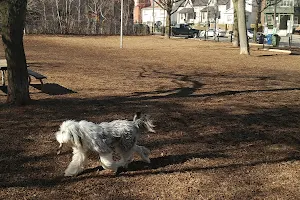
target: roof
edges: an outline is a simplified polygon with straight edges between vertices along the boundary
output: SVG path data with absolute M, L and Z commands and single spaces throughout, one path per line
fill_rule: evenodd
M 195 6 L 206 6 L 209 1 L 210 0 L 191 0 L 194 7 Z M 231 0 L 217 0 L 219 6 L 220 5 L 225 5 Z
M 177 2 L 173 5 L 176 7 L 180 7 L 178 6 L 183 7 L 184 7 L 185 1 L 187 0 L 181 0 Z
M 179 9 L 178 13 L 194 13 L 194 8 L 184 8 L 180 10 Z
M 208 2 L 208 0 L 191 0 L 194 7 L 195 6 L 206 6 Z
M 201 12 L 207 12 L 207 8 L 208 8 L 208 11 L 211 12 L 215 12 L 215 7 L 214 6 L 210 6 L 208 7 L 206 7 L 201 10 Z

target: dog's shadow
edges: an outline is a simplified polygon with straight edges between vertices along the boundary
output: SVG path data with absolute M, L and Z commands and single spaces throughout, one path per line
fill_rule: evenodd
M 179 155 L 170 155 L 153 158 L 151 159 L 151 163 L 147 163 L 140 161 L 135 161 L 129 164 L 128 169 L 128 171 L 139 171 L 147 169 L 157 169 L 166 167 L 172 165 L 178 164 L 182 164 L 194 158 L 218 158 L 222 157 L 223 158 L 227 158 L 228 156 L 222 153 L 210 152 L 204 152 L 200 153 L 190 153 Z
M 228 156 L 222 153 L 210 152 L 205 152 L 201 153 L 191 153 L 179 155 L 170 155 L 153 158 L 151 159 L 151 163 L 146 163 L 142 161 L 134 161 L 129 164 L 127 169 L 120 169 L 120 171 L 116 174 L 112 174 L 112 176 L 116 176 L 121 175 L 127 172 L 141 171 L 148 170 L 153 170 L 166 167 L 171 165 L 180 164 L 181 164 L 190 160 L 194 158 L 220 158 L 220 157 L 224 158 L 228 158 Z M 92 173 L 98 171 L 100 171 L 104 170 L 101 166 L 97 166 L 97 167 L 84 170 L 80 175 Z

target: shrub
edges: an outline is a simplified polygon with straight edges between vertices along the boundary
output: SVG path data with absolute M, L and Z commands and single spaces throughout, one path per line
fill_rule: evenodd
M 149 35 L 150 33 L 150 29 L 148 25 L 144 24 L 134 24 L 134 35 Z

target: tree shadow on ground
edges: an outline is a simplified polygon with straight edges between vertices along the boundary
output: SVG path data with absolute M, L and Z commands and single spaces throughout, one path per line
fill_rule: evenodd
M 42 91 L 44 93 L 51 95 L 62 95 L 67 94 L 76 93 L 76 92 L 70 89 L 64 87 L 58 84 L 54 83 L 47 83 L 43 84 L 43 86 L 40 84 L 29 84 L 33 87 L 37 89 Z
M 93 175 L 97 172 L 104 169 L 100 166 L 93 168 L 87 169 L 82 173 L 75 177 L 64 177 L 63 175 L 59 175 L 54 177 L 42 178 L 33 178 L 27 179 L 20 181 L 15 181 L 3 183 L 0 182 L 0 188 L 21 187 L 49 187 L 87 180 L 88 179 L 98 178 L 113 179 L 121 176 L 124 177 L 130 177 L 150 175 L 161 174 L 168 174 L 182 172 L 182 173 L 189 172 L 195 172 L 211 170 L 222 170 L 220 169 L 233 170 L 243 167 L 254 166 L 265 164 L 274 164 L 284 162 L 291 162 L 300 160 L 300 154 L 292 154 L 283 158 L 271 159 L 256 160 L 251 162 L 230 163 L 215 165 L 205 166 L 201 166 L 193 165 L 186 167 L 167 167 L 172 165 L 181 164 L 191 159 L 196 158 L 212 158 L 227 157 L 226 155 L 212 154 L 206 154 L 208 155 L 202 154 L 176 155 L 174 156 L 164 156 L 151 159 L 152 164 L 148 164 L 141 161 L 136 161 L 130 164 L 129 169 L 123 172 L 117 176 L 112 173 L 108 174 Z M 31 170 L 48 170 L 50 169 L 44 168 L 37 168 Z
M 8 111 L 10 107 L 1 106 L 1 110 L 10 114 L 6 116 L 0 112 L 0 116 L 8 120 L 0 122 L 0 127 L 12 127 L 4 130 L 7 135 L 13 130 L 15 137 L 5 138 L 0 143 L 7 150 L 0 153 L 5 157 L 0 164 L 3 172 L 0 178 L 5 182 L 1 183 L 0 187 L 49 187 L 66 183 L 70 183 L 95 177 L 101 177 L 108 178 L 104 175 L 92 175 L 101 168 L 87 169 L 82 175 L 72 178 L 65 178 L 60 175 L 64 168 L 53 168 L 55 157 L 55 153 L 44 153 L 39 156 L 29 156 L 23 153 L 27 151 L 26 146 L 34 145 L 35 140 L 28 142 L 25 136 L 32 135 L 46 138 L 64 119 L 86 119 L 96 122 L 113 120 L 117 117 L 130 116 L 130 120 L 135 111 L 143 110 L 152 114 L 156 125 L 157 135 L 153 134 L 148 138 L 141 138 L 141 144 L 152 149 L 163 149 L 170 146 L 171 155 L 163 156 L 155 155 L 150 166 L 138 161 L 131 163 L 128 172 L 122 173 L 122 176 L 132 176 L 165 173 L 219 169 L 234 169 L 245 166 L 252 166 L 269 163 L 277 163 L 295 160 L 299 160 L 299 154 L 294 149 L 299 147 L 299 140 L 296 139 L 299 128 L 298 118 L 300 114 L 300 108 L 296 105 L 287 107 L 280 106 L 255 110 L 251 104 L 247 108 L 254 110 L 250 113 L 240 114 L 231 113 L 230 110 L 204 106 L 191 109 L 181 104 L 180 100 L 192 100 L 199 101 L 203 97 L 224 97 L 231 95 L 254 93 L 296 91 L 300 90 L 298 87 L 271 89 L 223 91 L 201 94 L 193 94 L 196 90 L 204 84 L 199 81 L 183 75 L 167 74 L 175 78 L 174 82 L 179 81 L 178 86 L 174 89 L 159 90 L 134 94 L 126 96 L 113 96 L 102 98 L 82 98 L 54 99 L 45 99 L 37 101 L 25 108 Z M 250 146 L 257 142 L 261 142 L 261 147 L 274 144 L 283 144 L 292 148 L 282 152 L 266 152 L 266 157 L 255 157 Z M 225 158 L 231 161 L 224 164 L 213 164 L 206 166 L 195 165 L 191 166 L 171 167 L 181 165 L 193 158 L 208 159 Z M 229 147 L 236 151 L 247 152 L 252 159 L 248 157 L 236 163 L 234 155 L 229 155 Z M 37 162 L 46 163 L 46 165 L 39 168 L 25 164 Z M 10 151 L 14 148 L 19 149 L 15 158 L 11 159 L 13 155 Z M 20 179 L 25 174 L 31 174 L 34 170 L 37 176 L 30 176 Z M 176 149 L 176 144 L 186 148 Z M 222 127 L 219 131 L 213 131 L 216 127 Z M 201 147 L 206 147 L 205 151 L 199 151 Z M 272 153 L 280 155 L 276 158 Z M 52 148 L 53 143 L 46 147 Z M 175 133 L 182 132 L 182 136 Z M 44 152 L 50 152 L 47 148 Z M 186 82 L 189 86 L 182 84 Z M 31 121 L 35 120 L 35 124 Z
M 298 154 L 292 154 L 284 158 L 265 160 L 258 160 L 251 162 L 244 162 L 238 163 L 224 164 L 212 166 L 194 166 L 179 168 L 180 169 L 172 168 L 162 168 L 173 164 L 177 164 L 178 163 L 173 163 L 169 161 L 174 159 L 173 158 L 169 159 L 168 158 L 160 157 L 152 159 L 152 161 L 156 163 L 152 169 L 153 164 L 150 164 L 150 166 L 145 167 L 145 163 L 133 163 L 132 165 L 135 167 L 134 170 L 128 170 L 128 172 L 133 171 L 133 173 L 123 173 L 122 176 L 130 177 L 134 176 L 143 175 L 166 174 L 174 173 L 179 172 L 192 172 L 209 170 L 224 169 L 232 170 L 233 169 L 249 166 L 254 166 L 264 164 L 271 164 L 284 162 L 293 161 L 299 161 L 300 159 L 300 155 Z M 168 162 L 169 164 L 165 166 L 158 163 L 161 161 L 167 161 L 165 160 L 169 160 Z M 160 169 L 158 170 L 152 170 L 154 169 Z M 147 170 L 144 169 L 149 169 Z
M 34 88 L 39 90 L 44 93 L 51 95 L 62 95 L 67 94 L 76 93 L 76 92 L 70 89 L 64 87 L 58 84 L 54 83 L 46 83 L 42 85 L 40 84 L 30 84 L 30 86 L 34 87 Z M 0 86 L 0 90 L 4 93 L 7 94 L 7 86 Z

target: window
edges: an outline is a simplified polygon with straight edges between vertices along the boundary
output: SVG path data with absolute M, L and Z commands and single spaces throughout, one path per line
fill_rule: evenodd
M 299 24 L 298 17 L 299 16 L 294 16 L 294 24 Z
M 226 6 L 226 10 L 230 9 L 230 2 L 232 1 L 227 1 Z
M 279 4 L 279 6 L 288 7 L 293 6 L 293 0 L 282 0 Z
M 181 12 L 180 17 L 181 19 L 185 19 L 185 14 L 182 14 Z
M 274 19 L 273 15 L 266 15 L 267 25 L 269 29 L 272 29 L 273 27 Z

